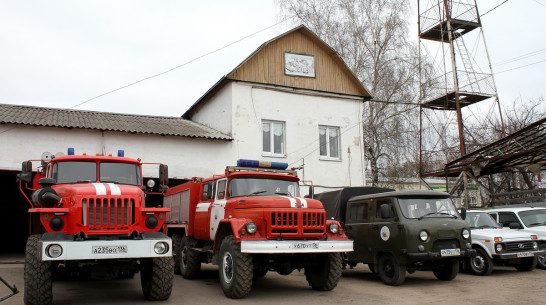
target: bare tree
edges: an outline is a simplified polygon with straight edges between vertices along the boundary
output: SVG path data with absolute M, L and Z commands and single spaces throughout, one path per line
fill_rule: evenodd
M 366 102 L 363 114 L 365 157 L 368 162 L 372 185 L 377 185 L 380 175 L 386 175 L 385 168 L 405 169 L 402 164 L 415 163 L 419 153 L 415 150 L 415 143 L 418 143 L 417 106 L 419 96 L 418 53 L 417 46 L 408 40 L 408 17 L 411 7 L 408 0 L 292 0 L 277 0 L 283 17 L 293 17 L 294 23 L 303 23 L 311 29 L 328 44 L 337 51 L 360 80 L 370 91 L 375 100 Z M 397 172 L 399 176 L 414 176 L 414 170 Z

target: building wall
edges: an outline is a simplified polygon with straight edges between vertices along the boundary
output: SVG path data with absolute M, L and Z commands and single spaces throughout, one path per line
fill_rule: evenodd
M 231 105 L 232 93 L 231 85 L 229 84 L 220 89 L 214 96 L 215 97 L 209 100 L 208 99 L 205 107 L 200 107 L 193 115 L 191 119 L 193 121 L 210 127 L 229 135 L 231 135 L 232 117 L 232 109 Z
M 144 162 L 157 163 L 163 163 L 169 165 L 169 175 L 174 178 L 190 178 L 196 176 L 205 177 L 215 174 L 224 169 L 226 165 L 224 159 L 217 157 L 224 151 L 231 149 L 232 143 L 227 141 L 166 136 L 122 133 L 123 132 L 103 132 L 96 130 L 73 129 L 16 125 L 5 125 L 0 127 L 0 142 L 3 148 L 3 155 L 0 159 L 0 170 L 20 170 L 22 162 L 26 160 L 39 160 L 43 152 L 47 151 L 55 154 L 59 152 L 66 154 L 68 147 L 74 147 L 76 154 L 94 154 L 99 153 L 116 155 L 119 149 L 124 149 L 126 157 L 139 158 Z M 157 176 L 157 166 L 144 166 L 144 176 Z M 39 166 L 40 162 L 33 162 L 34 169 Z
M 340 96 L 322 96 L 317 94 L 286 92 L 269 88 L 257 86 L 247 83 L 233 83 L 233 119 L 232 134 L 237 158 L 252 158 L 272 161 L 287 162 L 290 167 L 298 167 L 304 165 L 303 169 L 298 171 L 301 179 L 312 180 L 314 184 L 333 186 L 363 185 L 364 179 L 363 175 L 362 144 L 360 119 L 362 100 L 344 98 Z M 285 121 L 285 157 L 273 157 L 262 155 L 262 120 Z M 341 134 L 341 157 L 339 161 L 321 160 L 319 152 L 319 125 L 339 127 Z

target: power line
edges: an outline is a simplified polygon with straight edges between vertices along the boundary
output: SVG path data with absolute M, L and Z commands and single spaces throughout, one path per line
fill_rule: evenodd
M 546 62 L 546 60 L 543 60 L 536 62 L 521 66 L 517 67 L 502 71 L 498 72 L 495 72 L 495 74 L 498 74 L 514 70 L 530 66 L 544 62 Z
M 494 10 L 501 6 L 502 5 L 509 1 L 510 0 L 504 0 L 504 1 L 491 9 L 483 14 L 480 15 L 480 17 L 482 17 Z
M 291 17 L 282 20 L 273 25 L 269 26 L 235 41 L 219 48 L 210 52 L 204 54 L 190 60 L 182 64 L 176 66 L 165 71 L 149 76 L 128 84 L 120 87 L 101 94 L 75 105 L 66 109 L 72 109 L 104 96 L 116 92 L 134 85 L 145 81 L 165 74 L 177 69 L 185 66 L 197 60 L 215 53 L 231 46 L 250 37 L 260 33 L 276 26 L 291 18 Z

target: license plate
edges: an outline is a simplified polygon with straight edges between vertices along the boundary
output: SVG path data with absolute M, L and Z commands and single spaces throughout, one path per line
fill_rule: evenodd
M 460 254 L 460 249 L 458 248 L 456 249 L 442 249 L 441 252 L 441 256 L 459 256 Z
M 127 246 L 125 245 L 122 245 L 118 246 L 93 246 L 92 249 L 92 254 L 118 254 L 127 253 Z
M 315 249 L 319 249 L 319 244 L 316 242 L 297 242 L 292 244 L 292 248 L 295 250 L 300 250 Z
M 534 253 L 526 252 L 519 252 L 518 254 L 517 252 L 517 257 L 530 257 L 534 256 Z

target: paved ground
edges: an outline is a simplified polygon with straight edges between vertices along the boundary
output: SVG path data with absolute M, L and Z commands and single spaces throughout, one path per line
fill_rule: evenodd
M 213 266 L 203 265 L 203 271 L 199 279 L 189 280 L 176 276 L 172 296 L 168 301 L 153 304 L 260 304 L 329 304 L 439 304 L 543 304 L 546 297 L 546 270 L 536 270 L 529 272 L 517 272 L 514 268 L 504 267 L 497 267 L 491 276 L 481 277 L 465 274 L 461 274 L 451 282 L 437 281 L 431 272 L 418 272 L 408 275 L 404 285 L 397 287 L 386 286 L 362 264 L 352 270 L 345 270 L 337 288 L 330 292 L 318 292 L 310 289 L 302 272 L 294 272 L 288 276 L 281 276 L 272 272 L 254 284 L 252 292 L 246 299 L 232 300 L 224 297 L 218 282 L 217 268 Z M 110 281 L 54 282 L 54 304 L 151 304 L 143 299 L 140 284 L 140 279 L 138 274 L 132 279 Z M 15 296 L 2 302 L 0 305 L 23 304 L 23 270 L 22 257 L 0 257 L 0 276 L 11 284 L 16 286 L 21 292 Z M 0 282 L 0 297 L 10 292 Z

